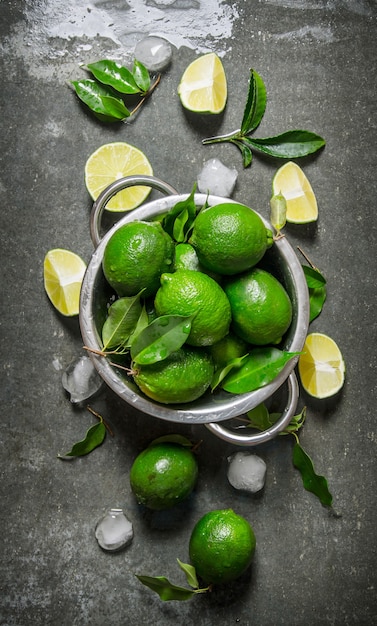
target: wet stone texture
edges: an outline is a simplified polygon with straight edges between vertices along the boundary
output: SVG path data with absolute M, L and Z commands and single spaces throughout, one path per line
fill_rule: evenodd
M 76 3 L 47 0 L 43 3 L 3 2 L 0 7 L 2 89 L 1 102 L 2 117 L 0 186 L 1 202 L 1 485 L 0 623 L 8 626 L 141 624 L 250 625 L 369 626 L 377 621 L 375 578 L 376 390 L 375 244 L 376 152 L 375 97 L 376 73 L 375 36 L 376 6 L 374 2 L 318 1 L 151 2 L 146 1 Z M 342 350 L 347 368 L 346 385 L 337 399 L 316 403 L 301 393 L 299 403 L 309 411 L 300 439 L 319 473 L 327 477 L 333 497 L 334 512 L 329 512 L 305 489 L 292 463 L 292 437 L 282 437 L 252 450 L 267 463 L 265 487 L 256 495 L 235 490 L 227 480 L 228 457 L 240 449 L 217 438 L 202 425 L 169 423 L 141 414 L 136 406 L 127 406 L 107 388 L 87 402 L 112 427 L 103 444 L 85 457 L 64 462 L 57 456 L 82 438 L 96 419 L 84 405 L 71 403 L 61 383 L 64 370 L 83 352 L 78 319 L 62 319 L 52 308 L 43 290 L 42 270 L 44 253 L 55 246 L 71 249 L 88 261 L 93 251 L 89 233 L 90 199 L 83 183 L 86 158 L 103 143 L 125 140 L 146 152 L 156 175 L 182 192 L 189 193 L 205 162 L 215 157 L 239 173 L 232 198 L 249 205 L 268 218 L 272 178 L 279 163 L 255 156 L 251 168 L 244 170 L 236 146 L 203 146 L 200 139 L 240 128 L 250 67 L 255 68 L 265 80 L 268 96 L 267 112 L 255 136 L 270 136 L 292 128 L 309 128 L 327 139 L 324 151 L 301 162 L 316 194 L 320 217 L 315 225 L 284 229 L 294 248 L 299 244 L 327 278 L 328 297 L 324 310 L 310 329 L 332 335 Z M 249 519 L 258 542 L 252 567 L 238 582 L 185 602 L 163 602 L 137 580 L 134 574 L 161 575 L 182 586 L 187 582 L 175 559 L 188 562 L 188 540 L 195 522 L 208 510 L 230 507 Z M 105 126 L 86 113 L 68 84 L 87 75 L 80 65 L 111 57 L 131 65 L 136 44 L 150 34 L 163 37 L 172 44 L 172 58 L 156 90 L 131 124 Z M 200 469 L 198 485 L 189 500 L 168 512 L 147 512 L 133 500 L 128 477 L 133 459 L 153 438 L 171 433 L 181 434 L 201 443 L 198 455 Z M 228 107 L 220 117 L 196 117 L 183 110 L 176 93 L 181 75 L 198 52 L 217 51 L 223 60 L 229 87 Z M 133 527 L 134 539 L 125 550 L 111 552 L 99 549 L 94 529 L 106 510 L 123 509 Z

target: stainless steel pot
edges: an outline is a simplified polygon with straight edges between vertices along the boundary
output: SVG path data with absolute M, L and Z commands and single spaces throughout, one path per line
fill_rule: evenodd
M 298 398 L 298 387 L 294 369 L 297 362 L 297 357 L 289 361 L 273 382 L 253 392 L 236 395 L 221 390 L 214 393 L 209 392 L 194 402 L 180 405 L 164 405 L 147 398 L 132 381 L 118 375 L 117 371 L 105 357 L 90 353 L 94 364 L 100 375 L 109 387 L 130 405 L 134 405 L 139 411 L 164 420 L 192 424 L 203 424 L 212 432 L 224 440 L 241 446 L 253 446 L 272 439 L 287 426 L 295 412 Z M 106 310 L 106 283 L 102 270 L 102 260 L 106 245 L 115 230 L 126 223 L 137 220 L 151 220 L 166 212 L 187 195 L 180 195 L 168 184 L 154 177 L 134 176 L 118 180 L 103 191 L 93 205 L 90 227 L 92 240 L 96 248 L 88 265 L 82 285 L 79 316 L 82 335 L 85 345 L 94 350 L 101 350 L 101 330 Z M 283 349 L 298 353 L 302 350 L 308 329 L 309 317 L 309 302 L 307 285 L 301 266 L 293 249 L 285 237 L 275 242 L 265 255 L 263 262 L 285 286 L 293 304 L 293 318 L 291 326 L 284 339 Z M 279 421 L 266 431 L 248 434 L 228 428 L 220 423 L 243 414 L 270 398 L 285 382 L 288 386 L 287 404 Z M 168 195 L 146 203 L 125 215 L 101 239 L 100 228 L 102 214 L 107 203 L 118 191 L 134 185 L 149 186 Z M 209 205 L 234 201 L 213 195 L 195 194 L 195 201 L 199 207 L 207 201 Z M 260 216 L 267 227 L 272 227 L 264 218 Z

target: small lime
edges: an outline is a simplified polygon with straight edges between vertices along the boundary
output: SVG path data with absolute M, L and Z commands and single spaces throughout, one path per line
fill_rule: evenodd
M 138 365 L 134 375 L 134 381 L 147 396 L 159 402 L 166 404 L 174 404 L 191 402 L 203 395 L 210 385 L 214 370 L 213 362 L 210 356 L 204 349 L 190 348 L 185 345 L 178 350 L 169 355 L 166 359 L 152 364 L 144 365 Z
M 198 575 L 208 584 L 225 583 L 236 579 L 249 567 L 255 551 L 256 541 L 252 527 L 245 518 L 237 514 L 231 509 L 215 510 L 207 513 L 196 524 L 192 532 L 189 545 L 190 560 Z
M 119 296 L 132 296 L 137 294 L 144 288 L 143 296 L 147 297 L 155 294 L 159 286 L 160 277 L 163 272 L 173 271 L 174 243 L 158 222 L 135 221 L 122 226 L 113 233 L 106 246 L 103 258 L 103 269 L 106 280 L 113 288 Z
M 248 272 L 228 280 L 224 287 L 230 303 L 232 312 L 232 328 L 235 333 L 249 343 L 257 345 L 278 344 L 281 340 L 283 335 L 290 326 L 292 318 L 292 306 L 289 296 L 281 283 L 271 273 L 259 268 L 254 268 Z
M 267 229 L 258 214 L 247 206 L 234 203 L 223 203 L 203 209 L 199 212 L 195 220 L 192 233 L 189 242 L 195 249 L 201 264 L 206 268 L 219 274 L 230 275 L 242 272 L 254 266 L 260 261 L 268 247 L 272 245 L 273 240 L 271 231 Z
M 244 356 L 248 351 L 248 343 L 233 333 L 230 333 L 222 339 L 210 347 L 210 352 L 216 369 L 220 369 L 224 367 L 229 363 L 235 359 Z
M 196 458 L 190 449 L 178 444 L 166 442 L 153 444 L 139 454 L 132 464 L 130 475 L 130 482 L 132 490 L 138 502 L 151 509 L 158 510 L 168 509 L 177 504 L 189 496 L 197 482 L 198 470 Z
M 187 343 L 194 346 L 208 346 L 218 341 L 228 333 L 231 318 L 230 305 L 224 292 L 217 282 L 207 275 L 198 271 L 183 269 L 171 274 L 162 274 L 161 279 L 161 286 L 155 297 L 155 308 L 158 315 L 167 315 L 172 314 L 186 316 L 195 315 L 191 325 L 191 329 Z

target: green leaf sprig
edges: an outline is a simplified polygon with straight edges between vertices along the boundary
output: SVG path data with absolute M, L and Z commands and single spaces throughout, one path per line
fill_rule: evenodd
M 303 157 L 316 152 L 325 145 L 325 140 L 313 132 L 305 130 L 290 130 L 276 136 L 261 138 L 251 137 L 261 122 L 265 113 L 267 102 L 266 88 L 262 78 L 255 70 L 251 69 L 250 74 L 247 100 L 240 129 L 225 135 L 207 138 L 201 141 L 204 145 L 208 144 L 228 142 L 234 144 L 241 152 L 245 169 L 251 165 L 254 151 L 272 157 L 290 159 Z
M 186 579 L 191 588 L 182 587 L 171 583 L 166 577 L 162 576 L 154 577 L 136 574 L 136 576 L 140 582 L 158 594 L 161 600 L 166 601 L 185 601 L 191 599 L 194 595 L 210 591 L 211 587 L 200 588 L 199 585 L 195 569 L 191 564 L 184 563 L 178 559 L 177 560 L 178 564 L 185 574 L 186 575 Z
M 301 445 L 297 433 L 301 429 L 305 422 L 306 416 L 306 407 L 304 407 L 300 414 L 294 416 L 286 428 L 279 435 L 284 435 L 291 434 L 295 439 L 292 454 L 292 458 L 293 464 L 300 473 L 304 488 L 308 491 L 313 493 L 320 501 L 323 506 L 331 507 L 332 503 L 332 496 L 329 490 L 326 478 L 317 474 L 314 468 L 313 461 Z M 281 417 L 281 413 L 270 413 L 264 403 L 263 403 L 247 413 L 248 422 L 248 426 L 262 431 L 272 426 Z
M 69 452 L 62 455 L 58 454 L 58 458 L 65 460 L 68 457 L 78 457 L 87 455 L 102 444 L 105 438 L 107 429 L 112 434 L 108 426 L 104 421 L 101 415 L 96 412 L 88 406 L 87 410 L 100 420 L 99 422 L 90 427 L 85 435 L 84 439 L 74 444 Z
M 140 61 L 134 60 L 132 71 L 112 60 L 105 59 L 88 65 L 85 67 L 94 77 L 71 82 L 78 97 L 95 115 L 100 120 L 106 122 L 115 122 L 124 121 L 137 112 L 140 107 L 157 86 L 160 80 L 159 74 L 152 85 L 148 69 Z M 131 111 L 125 104 L 126 96 L 138 96 L 141 98 Z

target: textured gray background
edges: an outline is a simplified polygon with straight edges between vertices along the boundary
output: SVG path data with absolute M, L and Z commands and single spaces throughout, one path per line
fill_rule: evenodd
M 297 1 L 173 2 L 56 3 L 52 2 L 1 2 L 1 89 L 0 249 L 1 253 L 1 496 L 0 623 L 9 625 L 44 624 L 91 625 L 130 624 L 176 624 L 341 625 L 369 625 L 377 621 L 375 524 L 376 444 L 375 407 L 376 324 L 375 311 L 376 168 L 376 3 L 372 0 Z M 64 463 L 56 457 L 81 438 L 94 420 L 86 410 L 72 407 L 61 385 L 61 372 L 82 350 L 77 319 L 65 320 L 53 310 L 43 290 L 42 267 L 46 250 L 62 246 L 80 253 L 87 262 L 93 250 L 88 229 L 91 204 L 82 178 L 87 157 L 101 144 L 116 140 L 128 141 L 146 152 L 157 176 L 188 193 L 205 160 L 215 156 L 240 171 L 234 198 L 250 205 L 267 217 L 272 177 L 279 164 L 256 157 L 251 169 L 242 170 L 239 152 L 231 146 L 201 146 L 202 137 L 238 128 L 242 116 L 250 67 L 257 69 L 266 83 L 269 102 L 258 136 L 266 136 L 292 128 L 309 128 L 325 137 L 328 145 L 321 154 L 301 162 L 315 190 L 321 214 L 315 227 L 288 227 L 285 232 L 294 246 L 300 244 L 328 278 L 328 298 L 324 311 L 310 329 L 330 334 L 341 347 L 347 366 L 347 382 L 337 401 L 314 403 L 302 396 L 299 403 L 308 405 L 308 418 L 300 440 L 313 459 L 318 472 L 327 476 L 338 517 L 332 515 L 304 488 L 291 460 L 292 442 L 286 436 L 255 450 L 268 464 L 266 488 L 258 499 L 238 494 L 226 480 L 227 456 L 236 449 L 210 435 L 204 427 L 176 426 L 150 418 L 125 405 L 109 391 L 91 403 L 111 425 L 115 435 L 87 457 Z M 184 603 L 164 603 L 135 579 L 133 572 L 167 576 L 179 585 L 186 582 L 174 559 L 188 560 L 188 540 L 195 521 L 209 509 L 231 507 L 251 520 L 257 539 L 257 552 L 250 572 L 234 584 Z M 90 62 L 114 54 L 127 62 L 137 41 L 151 30 L 187 38 L 185 46 L 175 48 L 172 64 L 148 104 L 130 126 L 103 126 L 85 112 L 66 83 L 83 75 L 78 62 Z M 168 513 L 146 513 L 136 506 L 127 480 L 133 458 L 153 437 L 176 431 L 203 443 L 199 454 L 200 476 L 196 491 L 187 503 Z M 229 102 L 223 117 L 199 120 L 183 111 L 175 91 L 185 67 L 195 58 L 196 50 L 221 52 L 229 84 Z M 107 507 L 122 506 L 134 523 L 135 537 L 131 548 L 112 556 L 101 551 L 94 537 L 94 525 Z M 84 25 L 103 10 L 107 20 Z

